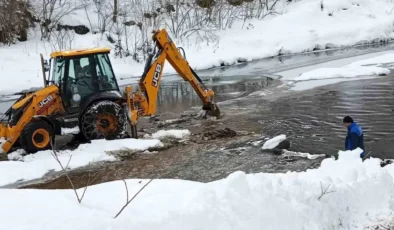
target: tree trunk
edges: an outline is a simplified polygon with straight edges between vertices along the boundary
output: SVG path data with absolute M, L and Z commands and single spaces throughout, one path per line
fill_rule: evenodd
M 115 23 L 117 22 L 118 8 L 118 0 L 114 0 L 114 5 L 113 18 L 113 22 Z

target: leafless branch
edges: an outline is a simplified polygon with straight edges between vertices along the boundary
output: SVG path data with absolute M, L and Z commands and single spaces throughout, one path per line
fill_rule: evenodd
M 150 179 L 134 196 L 130 199 L 128 198 L 129 196 L 128 188 L 127 184 L 125 180 L 123 180 L 125 186 L 127 198 L 127 202 L 125 204 L 116 215 L 114 218 L 115 219 L 119 216 L 128 205 L 137 197 L 139 193 L 143 191 L 153 180 L 154 179 Z
M 84 9 L 86 5 L 84 2 L 67 0 L 69 1 L 59 0 L 42 0 L 42 2 L 38 1 L 33 5 L 35 17 L 40 20 L 41 35 L 41 39 L 49 39 L 52 32 L 56 27 L 64 16 L 72 14 L 77 10 Z
M 382 225 L 379 226 L 382 228 L 388 230 L 389 230 L 391 229 Z
M 59 158 L 57 153 L 55 144 L 53 139 L 51 137 L 51 141 L 52 155 L 59 165 L 61 167 L 62 171 L 66 177 L 70 184 L 79 203 L 81 203 L 82 200 L 80 199 L 76 189 L 73 182 L 68 174 L 66 169 L 61 162 Z M 69 160 L 70 162 L 71 157 L 71 155 Z
M 324 195 L 335 192 L 335 190 L 331 191 L 328 191 L 328 190 L 330 187 L 330 185 L 327 186 L 327 188 L 323 189 L 323 185 L 322 182 L 320 182 L 321 186 L 321 194 L 318 199 L 319 201 Z
M 101 176 L 101 172 L 99 173 L 92 179 L 91 174 L 91 170 L 89 170 L 89 173 L 87 182 L 85 187 L 84 188 L 82 195 L 80 197 L 79 195 L 76 188 L 69 175 L 67 171 L 68 166 L 71 160 L 72 156 L 70 156 L 67 165 L 66 164 L 65 168 L 59 158 L 58 154 L 56 150 L 56 146 L 54 141 L 52 138 L 50 143 L 52 151 L 51 153 L 54 158 L 61 168 L 63 173 L 66 177 L 72 188 L 77 199 L 79 203 L 81 203 L 84 197 L 88 187 L 97 179 Z
M 73 48 L 75 40 L 75 36 L 73 32 L 66 30 L 62 29 L 62 30 L 54 32 L 50 38 L 49 40 L 53 50 L 57 50 L 59 51 L 61 50 L 65 50 Z

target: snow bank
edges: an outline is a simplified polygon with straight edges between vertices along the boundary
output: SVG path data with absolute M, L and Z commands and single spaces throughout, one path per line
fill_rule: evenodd
M 90 144 L 82 144 L 75 150 L 57 151 L 59 159 L 65 167 L 70 159 L 68 166 L 71 169 L 87 165 L 91 163 L 102 161 L 116 161 L 114 156 L 107 153 L 118 150 L 137 150 L 142 151 L 152 147 L 160 147 L 164 145 L 159 141 L 155 139 L 149 140 L 125 139 L 108 141 L 104 140 L 95 140 Z M 22 156 L 22 151 L 13 152 L 8 155 L 10 161 L 4 161 L 0 162 L 0 186 L 2 186 L 19 181 L 36 179 L 41 177 L 50 171 L 59 171 L 61 168 L 53 157 L 52 151 L 43 151 L 28 155 Z
M 339 152 L 339 160 L 325 159 L 320 168 L 298 173 L 292 172 L 281 174 L 260 173 L 247 175 L 242 172 L 236 172 L 221 180 L 208 183 L 201 183 L 179 180 L 153 180 L 122 213 L 117 219 L 112 219 L 125 203 L 126 191 L 122 180 L 89 187 L 82 204 L 78 204 L 71 190 L 20 190 L 4 189 L 0 190 L 0 211 L 2 215 L 2 228 L 7 229 L 44 229 L 72 229 L 76 230 L 125 229 L 164 230 L 191 229 L 234 229 L 297 230 L 306 229 L 311 230 L 334 229 L 360 229 L 364 226 L 392 213 L 393 209 L 394 181 L 394 165 L 389 165 L 381 169 L 378 159 L 368 159 L 363 163 L 359 157 L 360 149 L 349 152 Z M 127 180 L 130 198 L 146 184 L 147 180 Z
M 343 67 L 335 68 L 320 68 L 316 69 L 303 73 L 299 76 L 292 79 L 296 81 L 315 80 L 321 79 L 340 78 L 354 78 L 362 76 L 381 75 L 386 75 L 390 73 L 390 69 L 382 66 L 386 66 L 389 64 L 394 64 L 394 53 L 392 53 L 372 58 L 371 58 L 354 62 Z
M 155 139 L 162 139 L 167 137 L 172 138 L 179 139 L 183 139 L 189 137 L 191 133 L 189 130 L 185 129 L 179 130 L 173 129 L 171 130 L 160 130 L 152 134 L 151 137 Z
M 388 9 L 392 9 L 392 2 L 384 0 L 336 0 L 323 2 L 324 7 L 321 11 L 321 0 L 303 0 L 288 4 L 281 0 L 277 5 L 277 16 L 268 16 L 263 20 L 250 20 L 245 25 L 243 21 L 234 22 L 231 29 L 223 31 L 217 31 L 216 34 L 220 39 L 218 44 L 195 43 L 195 38 L 184 42 L 178 41 L 176 45 L 185 47 L 188 63 L 197 70 L 218 66 L 224 63 L 230 65 L 241 59 L 246 61 L 282 54 L 302 52 L 364 43 L 385 41 L 394 38 L 392 13 Z M 43 53 L 47 58 L 51 51 L 51 44 L 40 42 L 38 30 L 35 34 L 29 34 L 29 41 L 6 47 L 0 47 L 0 90 L 0 94 L 16 92 L 31 87 L 39 87 L 43 85 L 39 61 L 39 53 Z M 137 63 L 129 57 L 121 59 L 110 55 L 118 79 L 129 79 L 121 82 L 121 84 L 136 82 L 143 71 L 144 63 Z M 106 46 L 113 47 L 113 45 L 106 41 L 106 36 L 90 34 L 86 35 L 75 35 L 74 48 L 86 48 L 98 46 Z M 63 20 L 72 24 L 88 23 L 85 18 L 86 14 L 83 10 L 82 13 L 68 15 Z M 167 64 L 164 70 L 164 74 L 176 73 L 174 69 Z M 91 16 L 90 21 L 95 24 L 95 17 Z
M 286 135 L 282 134 L 283 135 L 280 135 L 266 141 L 262 147 L 262 149 L 272 149 L 279 145 L 279 143 L 286 139 Z
M 390 73 L 390 70 L 385 68 L 375 67 L 365 66 L 367 67 L 358 66 L 360 67 L 356 67 L 346 66 L 348 67 L 336 68 L 322 68 L 318 69 L 308 72 L 304 73 L 300 76 L 295 78 L 294 80 L 296 81 L 315 80 L 321 79 L 340 78 L 357 78 L 355 77 L 370 75 L 368 76 L 375 75 L 380 75 L 384 74 L 386 75 Z

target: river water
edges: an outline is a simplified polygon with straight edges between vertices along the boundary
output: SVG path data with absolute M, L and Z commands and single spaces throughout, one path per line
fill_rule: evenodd
M 253 139 L 240 137 L 226 143 L 199 145 L 195 149 L 180 148 L 121 162 L 99 166 L 98 170 L 104 170 L 105 174 L 98 182 L 113 180 L 115 175 L 118 178 L 178 178 L 201 181 L 209 181 L 222 178 L 234 171 L 241 170 L 247 173 L 260 172 L 274 172 L 299 171 L 318 166 L 321 160 L 298 159 L 294 161 L 284 161 L 283 157 L 270 154 L 262 154 L 260 146 L 251 145 L 253 141 L 263 141 L 265 137 L 273 137 L 280 134 L 285 134 L 291 142 L 293 151 L 315 154 L 333 154 L 344 148 L 344 141 L 346 130 L 342 125 L 342 118 L 347 115 L 352 116 L 364 129 L 367 152 L 372 151 L 372 156 L 387 158 L 394 158 L 392 151 L 394 144 L 393 136 L 394 126 L 393 110 L 394 106 L 394 80 L 393 75 L 373 79 L 348 81 L 300 92 L 291 92 L 275 87 L 278 83 L 273 73 L 305 65 L 372 52 L 392 49 L 393 45 L 344 50 L 331 53 L 312 54 L 282 58 L 273 58 L 221 69 L 198 72 L 204 80 L 217 94 L 217 100 L 223 102 L 220 107 L 224 114 L 232 115 L 215 126 L 227 127 L 237 130 L 244 130 L 258 134 Z M 173 81 L 168 77 L 163 81 L 158 100 L 158 113 L 176 116 L 191 107 L 201 105 L 200 100 L 187 83 L 182 81 Z M 67 186 L 67 182 L 60 184 L 61 180 L 42 185 L 46 188 L 57 188 Z M 75 176 L 80 178 L 82 183 L 87 173 L 79 172 Z M 248 94 L 257 91 L 261 92 L 253 95 Z M 207 125 L 206 129 L 213 128 Z

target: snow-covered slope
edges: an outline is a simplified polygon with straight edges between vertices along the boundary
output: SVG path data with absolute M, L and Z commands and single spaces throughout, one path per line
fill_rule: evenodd
M 126 202 L 138 192 L 149 181 L 133 179 L 127 180 L 128 196 L 123 181 L 115 181 L 89 187 L 81 204 L 78 203 L 72 190 L 16 190 L 4 189 L 0 190 L 0 211 L 2 215 L 1 229 L 26 229 L 33 230 L 56 229 L 92 230 L 109 229 L 179 230 L 183 229 L 220 230 L 253 229 L 278 230 L 298 230 L 305 229 L 312 230 L 361 229 L 365 225 L 373 223 L 379 219 L 393 214 L 394 177 L 394 164 L 381 168 L 379 159 L 369 159 L 364 162 L 359 159 L 359 149 L 352 152 L 339 152 L 339 160 L 327 159 L 323 161 L 320 168 L 298 173 L 289 172 L 285 174 L 260 173 L 247 175 L 242 172 L 236 172 L 221 180 L 208 183 L 202 183 L 179 180 L 153 180 L 130 204 L 115 220 L 114 217 Z M 77 191 L 82 195 L 83 189 Z
M 302 0 L 287 4 L 285 0 L 277 4 L 275 14 L 266 16 L 263 20 L 253 19 L 245 22 L 236 20 L 231 29 L 215 31 L 219 39 L 217 43 L 206 44 L 206 42 L 196 43 L 192 36 L 188 41 L 177 41 L 177 45 L 185 48 L 188 60 L 195 69 L 203 69 L 226 64 L 234 64 L 240 59 L 251 60 L 276 55 L 280 53 L 294 53 L 329 48 L 373 42 L 388 41 L 394 37 L 393 28 L 393 2 L 389 0 L 324 0 L 322 9 L 320 0 Z M 1 94 L 19 91 L 23 89 L 42 85 L 42 78 L 40 74 L 39 53 L 44 53 L 47 57 L 51 51 L 51 45 L 39 42 L 39 34 L 30 34 L 29 41 L 21 43 L 8 47 L 0 47 L 0 76 L 2 83 L 0 87 Z M 129 57 L 121 59 L 112 57 L 116 74 L 120 78 L 135 76 L 134 80 L 138 79 L 143 70 L 143 63 L 137 63 Z M 84 35 L 75 35 L 74 48 L 101 46 L 114 46 L 106 40 L 106 35 L 90 34 Z M 82 11 L 67 16 L 62 21 L 68 21 L 72 24 L 87 23 L 86 13 Z M 164 73 L 174 73 L 173 69 L 168 64 L 165 68 Z M 90 22 L 94 24 L 95 17 L 90 17 Z

